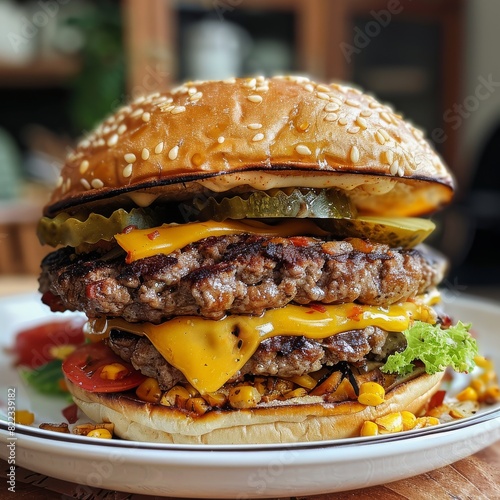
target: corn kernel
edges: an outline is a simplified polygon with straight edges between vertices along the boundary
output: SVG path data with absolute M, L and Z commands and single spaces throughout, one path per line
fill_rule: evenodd
M 435 425 L 437 425 L 440 423 L 439 419 L 435 417 L 425 416 L 424 417 L 420 417 L 416 418 L 414 429 L 418 429 Z
M 376 436 L 379 434 L 379 430 L 378 426 L 375 422 L 369 421 L 365 421 L 362 426 L 360 432 L 360 436 Z
M 456 398 L 460 401 L 477 401 L 478 399 L 478 395 L 476 391 L 471 387 L 469 386 L 456 395 Z
M 284 398 L 287 399 L 291 399 L 297 397 L 303 397 L 307 395 L 307 390 L 302 387 L 298 387 L 300 388 L 295 389 L 284 394 Z
M 486 389 L 486 384 L 483 380 L 479 378 L 476 378 L 471 381 L 470 385 L 476 392 L 479 395 L 484 393 Z
M 240 409 L 245 408 L 250 408 L 254 407 L 259 403 L 261 399 L 261 395 L 255 387 L 251 386 L 238 386 L 230 389 L 229 394 L 229 404 L 234 408 Z
M 440 417 L 444 414 L 449 412 L 450 410 L 450 406 L 446 404 L 442 404 L 431 409 L 426 413 L 426 416 L 439 417 Z
M 50 347 L 49 349 L 49 353 L 51 357 L 55 359 L 64 360 L 76 349 L 76 345 L 67 344 L 63 344 L 65 345 L 55 345 Z
M 162 397 L 162 393 L 158 383 L 156 379 L 150 377 L 143 381 L 136 389 L 136 395 L 142 400 L 147 402 L 158 403 Z
M 379 427 L 381 433 L 387 432 L 391 433 L 395 432 L 399 432 L 403 430 L 403 418 L 400 412 L 394 412 L 378 418 L 374 421 Z
M 358 402 L 364 405 L 369 406 L 377 406 L 384 402 L 384 399 L 377 394 L 369 393 L 363 393 L 365 394 L 360 394 L 358 398 Z
M 111 439 L 112 435 L 108 429 L 102 428 L 98 428 L 90 431 L 87 435 L 87 437 L 99 438 L 104 439 Z
M 307 374 L 303 374 L 305 375 L 289 377 L 288 380 L 292 381 L 294 383 L 299 386 L 310 390 L 314 388 L 317 384 L 317 381 L 311 376 Z
M 261 395 L 261 396 L 265 394 L 266 392 L 266 388 L 262 382 L 254 382 L 254 386 L 258 391 Z
M 128 370 L 123 364 L 115 362 L 117 363 L 112 363 L 104 366 L 100 374 L 100 379 L 111 380 L 120 380 L 128 374 Z
M 190 397 L 195 397 L 200 396 L 200 394 L 198 390 L 194 388 L 191 384 L 187 384 L 183 386 L 185 387 L 185 388 L 189 394 Z
M 227 395 L 222 392 L 214 392 L 210 393 L 207 393 L 202 396 L 203 398 L 210 406 L 221 407 L 225 405 L 228 399 Z
M 192 397 L 186 401 L 185 405 L 185 409 L 192 412 L 202 415 L 208 411 L 209 406 L 205 400 L 201 397 Z
M 34 421 L 34 413 L 31 412 L 27 410 L 16 410 L 15 413 L 14 419 L 16 424 L 27 425 L 32 425 Z
M 498 385 L 491 385 L 493 386 L 487 388 L 482 396 L 481 401 L 486 403 L 489 404 L 493 404 L 500 401 L 500 389 Z
M 489 371 L 494 369 L 494 366 L 492 360 L 488 359 L 483 356 L 475 356 L 474 360 L 477 366 L 484 369 Z
M 362 394 L 368 393 L 369 394 L 375 394 L 379 396 L 383 399 L 385 398 L 385 389 L 379 384 L 375 382 L 365 382 L 360 385 L 359 389 L 359 393 Z
M 184 408 L 186 401 L 190 399 L 190 395 L 188 391 L 184 386 L 176 385 L 163 394 L 160 399 L 160 403 L 165 406 L 175 406 L 179 407 Z
M 404 431 L 413 429 L 416 423 L 416 421 L 417 417 L 412 413 L 408 411 L 405 410 L 401 412 L 403 427 Z
M 73 434 L 87 436 L 91 431 L 99 429 L 104 429 L 108 431 L 112 435 L 114 431 L 114 424 L 109 422 L 101 422 L 103 423 L 96 424 L 88 423 L 76 425 L 72 430 Z M 67 423 L 66 426 L 67 428 Z

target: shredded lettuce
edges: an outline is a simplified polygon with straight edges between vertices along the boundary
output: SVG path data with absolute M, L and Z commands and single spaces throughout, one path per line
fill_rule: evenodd
M 390 355 L 381 370 L 388 373 L 396 373 L 403 375 L 411 373 L 414 368 L 413 361 L 420 360 L 424 365 L 427 373 L 432 374 L 444 370 L 449 367 L 458 372 L 469 372 L 475 367 L 474 358 L 478 353 L 478 349 L 475 339 L 468 333 L 471 325 L 460 322 L 446 329 L 441 329 L 440 325 L 433 325 L 415 320 L 412 326 L 403 332 L 407 340 L 407 346 L 404 351 Z
M 47 395 L 68 395 L 68 392 L 63 390 L 60 383 L 63 378 L 61 365 L 63 361 L 55 359 L 39 367 L 32 370 L 21 370 L 21 375 L 24 380 L 39 393 Z

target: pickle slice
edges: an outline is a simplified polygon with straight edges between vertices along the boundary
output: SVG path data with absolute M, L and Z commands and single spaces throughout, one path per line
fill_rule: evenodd
M 342 238 L 349 237 L 355 237 L 367 239 L 395 247 L 411 248 L 425 240 L 432 232 L 435 228 L 435 224 L 431 220 L 413 217 L 391 217 L 369 216 L 361 216 L 351 219 L 316 219 L 315 222 L 318 226 L 330 232 L 334 235 Z
M 198 201 L 196 208 L 200 210 L 199 219 L 204 220 L 224 221 L 225 219 L 264 218 L 348 218 L 357 215 L 353 204 L 345 193 L 336 189 L 294 189 L 287 191 L 276 189 L 276 190 L 252 192 L 237 196 L 223 198 L 219 201 L 212 197 L 209 198 L 202 203 Z
M 93 244 L 101 240 L 110 241 L 116 233 L 120 233 L 125 227 L 133 225 L 140 229 L 144 229 L 155 226 L 161 222 L 151 209 L 135 208 L 128 211 L 121 209 L 117 209 L 108 217 L 94 213 L 87 216 L 70 216 L 65 213 L 58 214 L 55 218 L 42 217 L 38 225 L 37 232 L 40 242 L 55 247 L 60 245 L 76 247 L 84 243 Z

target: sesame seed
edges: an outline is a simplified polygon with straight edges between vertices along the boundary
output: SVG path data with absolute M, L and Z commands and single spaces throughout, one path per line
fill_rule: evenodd
M 249 129 L 256 130 L 262 128 L 262 124 L 258 123 L 252 123 L 247 126 Z
M 141 95 L 143 96 L 140 96 L 135 100 L 135 104 L 139 104 L 143 102 L 145 100 L 145 96 Z
M 236 83 L 236 79 L 233 77 L 223 80 L 223 83 L 229 84 L 233 84 Z
M 178 156 L 179 146 L 175 146 L 169 151 L 168 156 L 170 160 L 175 160 Z
M 316 94 L 318 98 L 325 100 L 329 100 L 330 98 L 330 97 L 327 93 L 323 92 L 319 92 Z
M 325 106 L 324 110 L 327 112 L 332 112 L 337 111 L 340 107 L 338 103 L 332 102 L 328 102 Z
M 363 117 L 359 116 L 358 116 L 356 120 L 357 126 L 358 124 L 361 128 L 366 129 L 367 127 L 367 123 L 365 119 Z
M 197 90 L 196 87 L 190 87 L 188 90 L 188 94 L 191 96 L 195 94 L 196 94 Z
M 383 135 L 386 140 L 386 141 L 390 141 L 391 139 L 390 135 L 388 133 L 385 129 L 379 129 L 379 132 Z
M 81 180 L 80 178 L 80 182 L 84 188 L 88 190 L 91 189 L 91 186 L 87 180 L 82 178 Z
M 186 110 L 185 106 L 176 106 L 171 110 L 171 114 L 178 114 L 183 112 L 186 111 Z
M 348 123 L 346 118 L 345 117 L 341 117 L 339 118 L 337 123 L 342 126 L 348 125 L 346 124 Z
M 312 92 L 314 91 L 314 87 L 311 83 L 307 83 L 304 87 L 306 91 Z
M 130 117 L 134 117 L 142 115 L 142 113 L 145 111 L 141 108 L 139 108 L 130 114 Z
M 111 128 L 107 125 L 103 127 L 102 131 L 103 135 L 107 135 L 111 130 Z
M 359 161 L 360 157 L 360 153 L 357 147 L 355 146 L 353 146 L 350 151 L 350 156 L 349 154 L 350 159 L 353 163 L 357 163 Z
M 79 143 L 79 147 L 84 148 L 88 148 L 90 145 L 90 140 L 88 139 L 84 139 Z
M 335 113 L 329 113 L 325 115 L 324 120 L 328 122 L 332 122 L 337 120 L 338 119 L 338 115 Z
M 392 122 L 391 118 L 388 114 L 388 113 L 384 111 L 380 113 L 380 118 L 384 120 L 385 121 L 390 124 Z
M 260 85 L 256 87 L 255 90 L 259 92 L 260 91 L 268 91 L 269 89 L 268 85 Z
M 248 100 L 254 103 L 261 103 L 262 101 L 262 96 L 253 94 L 247 97 Z
M 403 177 L 404 175 L 404 170 L 403 166 L 400 166 L 397 173 L 398 173 L 399 176 Z
M 96 178 L 92 180 L 91 185 L 94 188 L 98 189 L 103 187 L 104 185 L 103 181 L 97 178 Z
M 392 175 L 396 175 L 398 173 L 399 167 L 399 162 L 400 161 L 396 160 L 391 164 L 390 169 L 391 176 Z
M 335 103 L 339 105 L 339 106 L 343 105 L 343 101 L 340 99 L 336 97 L 330 97 L 330 101 L 333 103 Z
M 311 151 L 306 145 L 300 144 L 295 147 L 295 150 L 298 154 L 306 156 L 313 154 L 312 153 Z
M 162 153 L 164 147 L 164 143 L 162 142 L 161 142 L 157 144 L 154 150 L 155 154 L 158 154 Z
M 113 146 L 117 144 L 119 138 L 117 134 L 114 134 L 108 139 L 107 144 L 109 147 Z
M 316 89 L 321 92 L 330 92 L 331 90 L 330 88 L 325 85 L 321 84 L 320 84 L 318 85 L 317 85 Z
M 149 122 L 150 118 L 150 113 L 148 112 L 144 112 L 141 117 L 144 122 Z
M 84 174 L 87 170 L 89 166 L 89 164 L 88 160 L 84 160 L 80 163 L 79 170 L 80 174 Z
M 149 149 L 145 148 L 144 148 L 141 153 L 141 158 L 144 160 L 148 160 L 148 159 L 150 155 Z
M 166 107 L 160 107 L 161 112 L 170 112 L 176 107 L 172 105 L 170 105 Z
M 196 94 L 191 95 L 190 99 L 188 100 L 193 101 L 198 100 L 202 97 L 203 93 L 201 91 L 199 92 L 194 93 Z
M 243 83 L 243 86 L 246 87 L 251 88 L 255 87 L 257 82 L 255 78 L 253 78 Z
M 263 140 L 265 136 L 264 135 L 263 133 L 259 133 L 254 136 L 253 136 L 252 140 L 253 142 L 257 142 Z
M 127 163 L 134 163 L 136 160 L 136 155 L 132 153 L 128 153 L 124 155 L 124 158 Z
M 125 168 L 124 166 L 123 173 L 122 171 L 124 177 L 128 178 L 129 177 L 132 175 L 133 166 L 132 163 L 129 163 Z
M 59 188 L 62 186 L 63 182 L 63 178 L 62 176 L 58 176 L 57 182 L 56 183 L 56 187 Z
M 356 101 L 351 99 L 346 99 L 345 104 L 354 107 L 359 107 L 360 103 Z
M 104 146 L 106 143 L 103 138 L 99 138 L 96 142 L 96 146 Z
M 384 145 L 386 142 L 386 140 L 383 135 L 380 131 L 376 131 L 375 136 L 376 139 L 379 144 Z
M 385 163 L 391 165 L 394 163 L 394 154 L 392 150 L 388 150 L 384 152 L 386 153 L 382 153 L 382 157 L 381 158 L 383 163 Z
M 360 112 L 360 116 L 366 117 L 370 117 L 372 115 L 372 111 L 370 110 L 364 110 Z
M 359 132 L 361 129 L 361 128 L 357 126 L 354 126 L 347 129 L 347 132 L 351 134 L 355 134 Z
M 121 124 L 118 128 L 117 133 L 120 135 L 124 133 L 127 129 L 127 126 L 125 124 Z

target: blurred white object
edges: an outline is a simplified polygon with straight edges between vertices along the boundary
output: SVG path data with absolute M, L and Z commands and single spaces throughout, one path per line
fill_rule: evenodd
M 247 67 L 249 74 L 262 74 L 269 75 L 290 73 L 293 69 L 293 53 L 291 47 L 284 41 L 277 39 L 263 38 L 254 41 L 253 46 L 247 61 Z
M 20 153 L 13 139 L 8 132 L 0 128 L 0 200 L 16 198 L 19 194 L 22 181 L 21 169 L 22 167 Z
M 223 79 L 241 74 L 244 58 L 248 55 L 251 45 L 251 39 L 248 33 L 240 26 L 229 21 L 203 20 L 189 26 L 185 31 L 186 64 L 187 78 L 197 80 Z
M 0 61 L 6 61 L 12 63 L 22 64 L 32 59 L 36 52 L 39 33 L 39 29 L 29 18 L 27 9 L 23 6 L 17 4 L 10 0 L 2 0 L 0 3 L 0 32 L 2 35 L 0 38 Z

